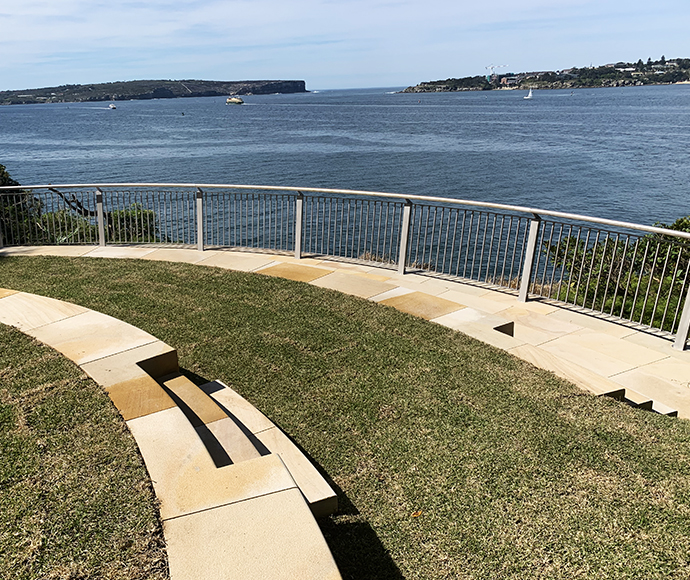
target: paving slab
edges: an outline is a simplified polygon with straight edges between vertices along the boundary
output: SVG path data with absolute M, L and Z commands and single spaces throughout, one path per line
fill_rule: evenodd
M 315 516 L 320 517 L 334 513 L 337 509 L 337 496 L 330 486 L 316 468 L 290 439 L 287 435 L 278 428 L 262 413 L 237 393 L 218 380 L 199 387 L 217 401 L 234 417 L 255 435 L 262 444 L 272 453 L 277 453 L 282 459 L 295 481 L 307 500 Z
M 690 387 L 682 382 L 673 380 L 653 374 L 653 370 L 649 373 L 643 368 L 629 371 L 615 376 L 612 380 L 623 387 L 643 394 L 655 402 L 661 402 L 666 406 L 678 411 L 678 418 L 690 418 Z
M 265 415 L 240 395 L 232 389 L 228 387 L 220 381 L 214 381 L 198 387 L 215 400 L 234 416 L 254 434 L 272 427 L 275 425 Z
M 19 247 L 8 247 L 0 249 L 0 256 L 25 255 L 42 255 L 51 256 L 78 257 L 87 254 L 99 246 L 92 245 L 71 245 L 69 246 L 41 246 Z
M 395 288 L 393 284 L 356 274 L 339 272 L 336 271 L 312 281 L 311 284 L 319 287 L 333 289 L 348 294 L 358 296 L 364 298 L 369 298 Z
M 325 541 L 298 490 L 292 489 L 167 521 L 164 526 L 171 577 L 174 580 L 200 579 L 208 580 L 339 580 L 341 576 Z
M 542 349 L 529 344 L 524 344 L 509 349 L 508 352 L 538 367 L 552 372 L 556 375 L 571 382 L 595 395 L 601 395 L 618 390 L 621 386 L 614 381 L 598 374 L 585 367 L 563 359 Z
M 512 348 L 526 343 L 516 337 L 512 337 L 502 332 L 495 330 L 491 325 L 487 325 L 484 321 L 475 322 L 459 323 L 454 326 L 454 329 L 465 334 L 490 345 L 507 351 Z M 437 322 L 441 319 L 438 319 L 434 322 Z
M 0 322 L 16 327 L 25 332 L 88 312 L 86 308 L 73 304 L 37 295 L 20 292 L 11 292 L 2 298 L 0 313 Z
M 103 387 L 108 387 L 121 382 L 149 375 L 156 377 L 170 374 L 179 370 L 176 350 L 160 340 L 156 340 L 141 346 L 125 350 L 113 355 L 101 358 L 92 362 L 82 364 L 81 368 L 92 378 Z M 143 361 L 150 361 L 145 370 L 139 363 Z
M 279 277 L 302 282 L 310 282 L 327 275 L 334 271 L 329 269 L 285 262 L 280 264 L 261 269 L 259 273 L 265 275 Z
M 416 291 L 408 288 L 398 286 L 392 289 L 377 295 L 375 295 L 369 298 L 372 301 L 377 302 L 381 302 L 391 298 L 402 296 Z
M 190 409 L 193 414 L 187 418 L 193 426 L 197 427 L 217 421 L 228 417 L 216 403 L 214 400 L 183 375 L 179 375 L 174 377 L 162 379 L 163 385 L 177 397 Z
M 456 330 L 462 330 L 463 326 L 473 323 L 480 323 L 485 326 L 488 330 L 492 330 L 496 327 L 508 323 L 509 319 L 477 310 L 473 308 L 464 307 L 453 312 L 433 319 L 434 322 Z
M 472 293 L 460 292 L 453 290 L 449 290 L 439 295 L 443 298 L 474 309 L 492 314 L 495 314 L 504 310 L 512 304 L 504 300 L 495 300 L 486 297 L 486 292 L 480 295 Z M 507 297 L 512 298 L 513 304 L 516 298 L 508 295 L 501 295 L 502 298 Z
M 176 404 L 158 383 L 148 375 L 145 374 L 139 377 L 123 381 L 109 386 L 106 391 L 125 421 L 127 421 L 176 407 Z
M 179 249 L 163 248 L 157 249 L 147 254 L 143 257 L 148 260 L 176 262 L 180 262 L 194 264 L 211 258 L 217 253 L 211 250 L 205 251 L 200 251 L 193 249 Z
M 209 447 L 208 435 L 210 434 L 217 443 L 227 455 L 231 462 L 235 464 L 260 457 L 263 455 L 234 420 L 226 416 L 219 420 L 206 424 L 205 429 L 197 428 L 200 437 L 208 449 Z
M 158 341 L 155 337 L 137 328 L 112 317 L 93 311 L 86 311 L 68 318 L 35 328 L 26 330 L 27 333 L 62 353 L 71 360 L 80 365 L 143 345 Z M 13 297 L 9 297 L 2 300 L 7 300 Z
M 143 258 L 156 250 L 154 247 L 129 246 L 125 245 L 121 246 L 113 245 L 102 247 L 98 247 L 88 252 L 88 257 L 99 258 L 133 259 Z
M 218 468 L 195 430 L 180 409 L 176 407 L 142 417 L 129 420 L 127 424 L 136 440 L 152 480 L 160 505 L 161 517 L 165 520 L 187 514 L 291 488 L 297 487 L 277 455 L 269 455 Z
M 319 517 L 327 516 L 337 511 L 338 503 L 337 496 L 315 467 L 296 446 L 283 431 L 274 426 L 255 435 L 271 452 L 279 455 L 288 469 L 292 477 L 307 501 L 314 516 Z
M 632 334 L 637 334 L 636 330 L 627 326 L 612 318 L 611 319 L 601 318 L 585 312 L 579 312 L 563 305 L 547 315 L 550 320 L 572 324 L 598 332 L 608 334 L 617 338 L 623 338 Z
M 0 288 L 0 299 L 17 293 L 17 291 L 9 289 Z
M 380 303 L 397 309 L 404 312 L 415 315 L 428 320 L 432 319 L 460 310 L 463 306 L 445 299 L 427 295 L 420 292 L 411 293 L 382 300 Z
M 659 336 L 650 332 L 640 331 L 634 331 L 633 333 L 622 338 L 623 342 L 630 343 L 649 349 L 653 350 L 665 356 L 668 356 L 686 364 L 690 366 L 690 350 L 679 351 L 673 348 L 675 336 Z
M 225 269 L 248 272 L 256 270 L 275 261 L 275 256 L 259 254 L 252 254 L 222 251 L 217 251 L 212 254 L 204 257 L 204 259 L 196 263 L 200 265 L 219 267 Z

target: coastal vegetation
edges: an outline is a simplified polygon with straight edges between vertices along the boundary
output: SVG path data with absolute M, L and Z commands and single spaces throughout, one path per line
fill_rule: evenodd
M 641 59 L 634 63 L 620 62 L 593 67 L 571 68 L 558 71 L 542 71 L 500 74 L 449 79 L 425 82 L 406 88 L 403 92 L 413 93 L 436 92 L 447 92 L 475 90 L 512 89 L 565 89 L 647 85 L 654 84 L 670 84 L 690 81 L 690 59 L 685 58 L 667 59 L 663 56 L 655 62 L 649 57 L 645 63 Z
M 566 281 L 541 290 L 550 297 L 596 311 L 604 312 L 632 321 L 646 321 L 650 326 L 674 333 L 674 323 L 680 310 L 687 283 L 687 274 L 690 263 L 690 245 L 687 240 L 656 234 L 649 234 L 636 241 L 624 240 L 615 236 L 591 243 L 589 239 L 574 235 L 565 236 L 556 243 L 545 242 L 542 248 L 551 267 L 561 270 L 561 279 Z M 677 219 L 673 224 L 656 223 L 655 226 L 677 231 L 690 232 L 690 216 Z
M 72 85 L 8 91 L 0 91 L 0 105 L 63 102 L 93 102 L 131 100 L 217 96 L 306 92 L 305 82 L 301 80 L 216 81 L 197 80 L 137 80 L 95 84 Z
M 331 478 L 339 492 L 341 512 L 319 522 L 344 578 L 362 580 L 569 578 L 665 579 L 687 577 L 690 572 L 690 471 L 688 453 L 690 423 L 626 406 L 610 399 L 594 397 L 547 372 L 460 333 L 371 302 L 302 283 L 265 276 L 178 263 L 26 256 L 0 258 L 0 286 L 67 300 L 112 315 L 146 330 L 178 349 L 182 368 L 198 382 L 218 378 L 242 394 L 287 432 Z M 59 405 L 26 406 L 30 419 L 24 422 L 3 406 L 2 427 L 11 438 L 40 427 L 46 478 L 54 482 L 60 461 L 53 440 L 77 436 L 71 422 L 82 414 L 77 394 Z M 36 538 L 45 536 L 40 553 L 48 559 L 57 546 L 41 527 L 65 518 L 59 534 L 75 538 L 65 562 L 76 552 L 99 559 L 101 552 L 88 549 L 81 512 L 38 501 L 23 503 L 20 511 Z M 19 380 L 34 397 L 31 385 L 44 384 L 43 365 L 26 367 L 31 348 L 40 360 L 60 358 L 39 345 L 12 342 L 0 350 L 3 393 L 15 394 Z M 71 465 L 81 473 L 110 465 L 99 456 L 93 458 L 81 441 Z M 22 557 L 34 539 L 8 533 L 2 536 L 8 547 L 15 540 Z M 17 483 L 25 472 L 20 461 L 3 477 Z M 114 473 L 111 487 L 116 503 L 131 484 L 120 485 Z M 9 568 L 3 577 L 21 577 Z M 79 578 L 111 577 L 84 573 Z M 67 394 L 78 390 L 64 382 Z M 118 520 L 110 510 L 106 521 Z

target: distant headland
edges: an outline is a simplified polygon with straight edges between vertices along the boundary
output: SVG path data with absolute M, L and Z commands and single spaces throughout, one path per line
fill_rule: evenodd
M 522 89 L 564 89 L 633 86 L 684 83 L 690 82 L 690 59 L 680 58 L 666 60 L 663 55 L 660 60 L 654 61 L 650 58 L 645 62 L 640 59 L 636 63 L 618 62 L 595 67 L 573 68 L 556 71 L 548 71 L 496 74 L 494 70 L 489 76 L 476 76 L 424 82 L 404 89 L 405 93 L 414 93 Z
M 0 91 L 0 105 L 66 102 L 90 102 L 195 97 L 287 93 L 307 93 L 305 81 L 299 80 L 216 81 L 194 80 L 137 80 L 106 83 L 78 85 L 65 85 L 54 87 L 8 91 Z

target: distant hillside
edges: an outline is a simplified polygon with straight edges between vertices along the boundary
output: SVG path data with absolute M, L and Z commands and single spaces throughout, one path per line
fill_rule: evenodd
M 305 82 L 300 80 L 223 81 L 185 80 L 139 80 L 108 83 L 80 85 L 70 85 L 13 91 L 0 91 L 0 104 L 25 104 L 55 102 L 88 102 L 149 99 L 262 94 L 285 93 L 301 93 L 306 92 Z
M 640 59 L 635 63 L 617 62 L 596 67 L 574 68 L 557 71 L 545 71 L 499 74 L 495 74 L 488 77 L 482 76 L 467 77 L 425 82 L 407 88 L 402 92 L 415 93 L 467 91 L 502 89 L 560 89 L 629 86 L 657 84 L 670 84 L 690 81 L 690 59 L 682 58 L 667 60 L 663 56 L 657 62 L 648 59 L 646 63 Z

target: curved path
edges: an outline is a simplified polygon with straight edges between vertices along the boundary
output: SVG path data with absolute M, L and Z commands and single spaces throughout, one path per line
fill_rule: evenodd
M 176 261 L 279 276 L 337 290 L 381 303 L 455 329 L 500 348 L 564 378 L 597 395 L 607 394 L 660 413 L 690 418 L 690 351 L 674 351 L 671 339 L 650 333 L 638 327 L 540 299 L 520 303 L 513 295 L 477 285 L 441 279 L 413 273 L 402 276 L 391 270 L 373 266 L 351 264 L 318 258 L 295 259 L 289 256 L 222 250 L 198 250 L 141 246 L 59 246 L 55 247 L 17 247 L 0 249 L 0 255 L 51 255 Z
M 337 580 L 341 575 L 313 516 L 333 513 L 337 508 L 336 494 L 288 437 L 242 397 L 218 381 L 198 387 L 180 374 L 176 351 L 153 336 L 113 317 L 59 300 L 0 288 L 0 323 L 11 325 L 61 352 L 80 367 L 106 390 L 137 442 L 159 500 L 171 580 L 219 579 L 255 580 L 274 579 Z
M 597 395 L 607 394 L 656 412 L 690 418 L 690 351 L 674 351 L 671 339 L 650 333 L 639 327 L 539 299 L 521 303 L 512 295 L 477 285 L 431 277 L 413 273 L 402 276 L 386 268 L 352 264 L 317 258 L 296 259 L 289 256 L 222 250 L 198 250 L 142 246 L 44 246 L 0 249 L 0 255 L 51 255 L 102 258 L 129 258 L 190 263 L 283 277 L 355 295 L 399 309 L 460 331 L 502 349 L 539 367 L 550 371 Z

